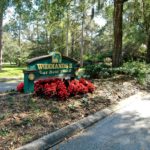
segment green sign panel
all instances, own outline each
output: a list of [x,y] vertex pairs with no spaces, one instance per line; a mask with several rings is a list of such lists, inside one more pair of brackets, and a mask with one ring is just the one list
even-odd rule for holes
[[49,54],[51,55],[47,55],[39,57],[34,58],[27,61],[27,70],[24,70],[24,89],[25,93],[30,93],[34,91],[34,81],[40,78],[53,77],[57,77],[62,78],[67,77],[72,78],[70,77],[75,77],[75,73],[79,66],[78,62],[75,60],[65,56],[60,56],[62,55],[58,52],[53,52]]

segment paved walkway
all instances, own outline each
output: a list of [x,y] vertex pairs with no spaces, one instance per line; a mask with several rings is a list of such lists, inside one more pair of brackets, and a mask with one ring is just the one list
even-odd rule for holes
[[89,128],[84,132],[74,136],[67,141],[56,146],[50,149],[53,150],[106,150],[149,150],[150,148],[150,93],[148,96],[148,94],[143,96],[141,95],[138,97],[130,101],[130,103],[112,115],[101,121],[97,123],[93,126]]

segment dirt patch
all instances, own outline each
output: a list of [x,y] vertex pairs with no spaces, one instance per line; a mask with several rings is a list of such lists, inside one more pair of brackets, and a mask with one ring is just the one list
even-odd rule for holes
[[97,79],[92,81],[96,87],[95,93],[70,98],[66,101],[60,101],[53,99],[47,100],[35,97],[31,95],[20,94],[10,95],[5,93],[0,95],[0,149],[5,150],[9,149],[11,150],[23,145],[40,137],[43,135],[50,133],[59,129],[74,122],[98,111],[109,106],[114,103],[121,100],[126,97],[132,95],[138,91],[138,87],[135,81],[124,76],[118,76],[118,77],[107,79]]

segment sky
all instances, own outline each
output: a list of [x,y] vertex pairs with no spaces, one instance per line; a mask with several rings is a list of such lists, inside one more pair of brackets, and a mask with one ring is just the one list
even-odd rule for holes
[[13,7],[11,7],[6,10],[6,14],[4,18],[3,25],[7,24],[8,23],[10,18],[11,18],[14,13],[14,11]]
[[94,18],[94,21],[101,27],[105,25],[106,24],[106,20],[100,16],[98,16]]

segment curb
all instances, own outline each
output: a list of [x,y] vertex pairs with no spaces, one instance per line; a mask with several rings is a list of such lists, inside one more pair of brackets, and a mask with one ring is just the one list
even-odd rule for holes
[[131,96],[124,101],[123,104],[119,105],[113,105],[108,108],[102,109],[104,110],[99,111],[92,115],[89,115],[89,116],[78,121],[69,125],[54,132],[44,136],[32,142],[21,147],[16,149],[17,150],[48,150],[50,148],[63,141],[64,139],[69,137],[75,133],[81,131],[97,122],[105,118],[121,108],[129,104],[130,104],[131,100],[132,99],[134,98],[135,99],[137,95],[139,95],[140,94],[136,94],[132,96]]
[[113,110],[108,109],[104,109],[104,110],[97,112],[93,115],[91,115],[74,123],[54,132],[42,137],[42,138],[36,140],[19,148],[16,149],[19,150],[45,150],[59,143],[65,138],[71,136],[73,133],[78,132],[90,126],[100,120],[101,120],[109,115],[113,113]]

